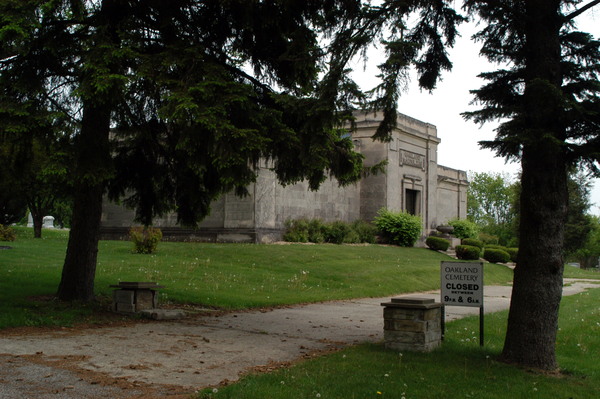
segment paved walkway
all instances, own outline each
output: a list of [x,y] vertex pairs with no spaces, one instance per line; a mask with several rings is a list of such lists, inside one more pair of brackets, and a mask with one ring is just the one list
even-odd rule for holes
[[[200,388],[238,379],[240,375],[254,369],[265,370],[325,351],[363,342],[380,342],[383,338],[382,302],[387,302],[390,297],[322,303],[263,311],[233,313],[217,316],[207,316],[174,321],[147,322],[128,326],[85,329],[63,329],[16,336],[0,333],[0,398],[128,398],[177,397]],[[487,313],[508,308],[511,287],[485,286],[484,308]],[[577,281],[565,286],[564,295],[571,295],[588,288],[600,288],[599,281]],[[457,307],[446,307],[447,321],[479,312],[479,308]],[[439,292],[412,294],[424,297],[439,298]]]

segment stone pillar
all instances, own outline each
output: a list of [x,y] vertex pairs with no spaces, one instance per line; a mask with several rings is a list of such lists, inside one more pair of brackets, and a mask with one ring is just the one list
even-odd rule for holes
[[400,351],[414,351],[427,352],[433,350],[441,345],[441,303],[435,303],[434,299],[421,298],[415,297],[404,297],[400,298],[392,298],[390,302],[381,304],[384,308],[384,332],[385,348]]

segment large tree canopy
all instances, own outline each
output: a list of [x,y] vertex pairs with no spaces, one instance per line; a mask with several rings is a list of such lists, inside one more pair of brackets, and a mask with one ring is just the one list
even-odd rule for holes
[[[306,179],[313,190],[330,174],[344,185],[360,178],[363,161],[341,129],[349,119],[355,102],[363,97],[347,76],[346,63],[371,41],[385,36],[389,53],[393,55],[383,67],[384,84],[377,89],[381,100],[376,106],[387,108],[385,124],[378,136],[385,139],[395,119],[393,104],[404,72],[415,58],[425,87],[432,88],[441,70],[450,66],[444,49],[454,41],[455,22],[461,18],[442,1],[392,1],[370,9],[357,0],[332,0],[323,2],[187,0],[134,1],[130,0],[8,0],[0,3],[0,114],[3,119],[2,137],[40,134],[57,119],[73,127],[71,174],[74,201],[71,231],[58,297],[65,300],[92,300],[102,197],[104,193],[136,209],[137,220],[149,225],[153,217],[175,209],[180,223],[193,225],[209,212],[209,204],[220,194],[233,190],[242,196],[253,179],[260,158],[269,161],[282,184],[291,183]],[[411,11],[421,12],[417,26],[405,33],[404,20]]]
[[361,156],[353,151],[352,142],[341,134],[342,123],[349,116],[347,103],[355,98],[342,79],[331,77],[327,66],[338,54],[320,46],[318,38],[329,33],[330,28],[350,24],[360,9],[360,1],[297,2],[199,1],[186,0],[150,1],[107,0],[97,1],[69,0],[8,1],[0,3],[0,71],[2,138],[25,137],[42,133],[56,119],[74,127],[72,177],[74,204],[70,237],[58,295],[62,299],[92,300],[102,196],[107,190],[112,199],[126,194],[125,203],[136,208],[137,219],[146,224],[162,213],[176,209],[180,222],[192,225],[208,213],[210,201],[222,193],[233,190],[244,195],[246,185],[254,180],[256,166],[260,158],[271,160],[279,181],[289,184],[306,178],[314,189],[330,174],[344,184],[357,180],[362,172]]

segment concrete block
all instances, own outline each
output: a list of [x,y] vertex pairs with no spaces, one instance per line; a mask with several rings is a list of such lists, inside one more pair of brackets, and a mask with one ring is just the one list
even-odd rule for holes
[[151,309],[155,308],[154,297],[156,291],[150,290],[137,290],[135,302],[136,306],[136,310],[139,311],[147,309]]
[[133,290],[125,290],[119,289],[113,291],[113,302],[116,303],[130,304],[133,305],[135,296]]
[[118,312],[131,313],[135,313],[136,309],[135,305],[134,304],[120,303],[115,303],[114,311]]
[[176,320],[185,318],[187,315],[186,311],[180,310],[154,309],[147,309],[139,312],[144,317],[150,318],[156,320]]

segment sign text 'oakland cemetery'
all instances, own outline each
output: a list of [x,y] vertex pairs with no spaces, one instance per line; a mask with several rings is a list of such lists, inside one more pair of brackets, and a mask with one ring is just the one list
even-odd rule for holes
[[483,263],[451,262],[441,262],[441,300],[444,305],[465,306],[479,307],[483,306]]

